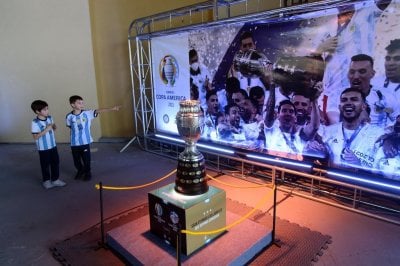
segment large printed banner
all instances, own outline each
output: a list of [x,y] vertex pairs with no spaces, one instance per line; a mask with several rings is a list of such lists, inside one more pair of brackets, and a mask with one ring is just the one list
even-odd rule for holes
[[155,38],[152,39],[152,50],[153,76],[155,96],[156,128],[161,131],[176,133],[178,132],[175,120],[176,114],[179,110],[179,101],[191,98],[188,88],[190,78],[188,68],[188,35],[184,33],[174,35]]
[[334,168],[369,172],[388,179],[400,180],[400,0],[394,0],[379,4],[374,1],[361,1],[339,5],[323,11],[297,14],[292,16],[220,25],[152,39],[152,55],[157,131],[177,134],[175,118],[181,99],[198,99],[204,112],[205,122],[201,140],[224,144],[255,152],[321,164]]

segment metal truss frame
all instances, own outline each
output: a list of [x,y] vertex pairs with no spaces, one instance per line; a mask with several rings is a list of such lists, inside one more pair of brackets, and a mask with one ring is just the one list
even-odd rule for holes
[[[215,0],[203,2],[194,5],[172,10],[167,12],[137,19],[130,24],[128,38],[134,121],[136,135],[121,151],[125,150],[135,139],[144,150],[176,159],[182,149],[182,144],[157,138],[156,133],[153,83],[151,55],[151,41],[152,37],[185,31],[212,25],[234,22],[248,21],[252,19],[269,18],[285,18],[290,19],[291,15],[300,13],[304,11],[317,11],[326,9],[327,7],[338,6],[352,2],[352,0],[330,0],[307,3],[309,1],[288,1],[279,0],[279,4],[277,9],[263,11],[257,7],[255,13],[248,13],[250,1],[253,5],[259,5],[263,0]],[[280,175],[279,182],[285,186],[280,186],[279,190],[299,195],[317,201],[343,208],[369,216],[400,225],[400,209],[384,202],[376,202],[374,198],[365,201],[365,195],[374,195],[386,197],[397,202],[400,198],[398,194],[387,193],[358,185],[354,185],[329,179],[323,171],[316,170],[311,173],[303,173],[280,167],[275,165],[248,160],[240,156],[229,156],[224,154],[214,153],[207,150],[201,150],[206,157],[208,166],[221,173],[231,174],[237,177],[257,182],[265,178],[272,178],[270,173],[278,171]],[[300,176],[307,181],[293,185],[290,178],[294,175]],[[238,5],[244,5],[243,14],[233,16],[233,8]],[[339,186],[347,191],[344,195],[339,191],[331,191]],[[260,167],[266,171],[254,171],[256,167]],[[360,205],[367,206],[367,210],[361,209]],[[332,195],[335,199],[330,201]],[[233,166],[229,163],[236,162]],[[287,6],[291,2],[292,6]],[[379,209],[378,214],[375,209]],[[373,208],[372,212],[369,208]]]
[[[151,61],[151,38],[157,36],[199,28],[203,28],[208,25],[215,25],[234,22],[248,21],[252,19],[265,18],[280,18],[303,12],[306,7],[308,11],[315,11],[322,10],[333,4],[337,5],[352,1],[350,0],[333,0],[319,1],[303,5],[299,5],[309,1],[290,1],[294,6],[282,6],[289,5],[287,1],[278,0],[277,9],[267,10],[262,11],[260,7],[264,0],[209,0],[197,4],[142,18],[137,19],[131,22],[128,33],[128,42],[130,62],[131,82],[133,99],[135,128],[138,136],[146,136],[154,131],[155,125],[155,121],[153,93],[153,84],[152,75],[153,71]],[[244,5],[243,11],[238,15],[233,15],[232,11],[236,5]],[[248,7],[251,4],[256,5],[255,12],[251,13]],[[208,18],[210,13],[212,14],[212,19]]]

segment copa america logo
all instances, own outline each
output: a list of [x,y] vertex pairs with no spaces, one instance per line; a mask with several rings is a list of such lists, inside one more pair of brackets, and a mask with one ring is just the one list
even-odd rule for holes
[[239,71],[244,76],[250,78],[255,78],[260,76],[264,70],[264,66],[265,67],[272,62],[262,53],[258,51],[250,49],[250,50],[243,52],[244,51],[239,51],[235,54],[233,62],[235,70]]
[[163,119],[164,123],[168,124],[170,120],[168,115],[166,113],[163,117]]
[[179,68],[176,58],[171,55],[165,55],[161,60],[159,66],[159,74],[161,79],[167,86],[172,87],[175,83],[178,78],[179,74]]
[[154,207],[155,211],[158,216],[162,216],[163,212],[162,206],[158,203],[156,203]]
[[179,217],[176,212],[172,211],[170,213],[170,218],[173,224],[177,224],[179,221]]

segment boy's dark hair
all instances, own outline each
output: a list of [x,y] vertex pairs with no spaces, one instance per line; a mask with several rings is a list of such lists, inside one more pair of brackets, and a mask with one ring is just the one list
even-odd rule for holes
[[83,98],[82,97],[77,95],[74,95],[69,98],[69,103],[72,104],[76,102],[78,100],[83,100]]
[[46,102],[42,100],[36,100],[31,103],[31,108],[36,114],[36,111],[39,112],[43,109],[48,106],[47,102]]

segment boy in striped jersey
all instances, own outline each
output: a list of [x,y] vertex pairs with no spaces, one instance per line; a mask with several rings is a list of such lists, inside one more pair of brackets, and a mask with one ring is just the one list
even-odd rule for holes
[[56,126],[51,116],[49,116],[48,104],[44,101],[40,100],[36,100],[31,103],[31,108],[37,116],[31,123],[31,131],[39,152],[40,162],[42,174],[44,188],[48,189],[57,186],[64,186],[67,184],[59,179],[59,157],[57,149],[56,144],[54,133]]
[[69,97],[69,101],[72,108],[72,112],[68,113],[66,117],[66,124],[70,129],[71,135],[70,133],[71,148],[75,167],[77,171],[74,179],[82,179],[86,181],[90,180],[92,176],[91,171],[91,158],[90,145],[93,141],[91,134],[91,120],[98,116],[99,113],[111,111],[118,111],[121,106],[116,106],[109,108],[104,108],[93,110],[84,110],[84,105],[83,98],[77,95]]

